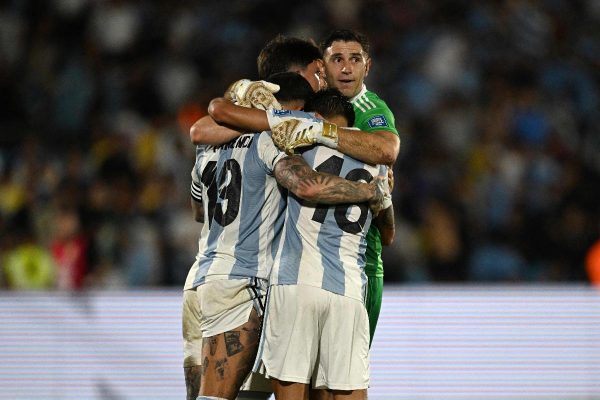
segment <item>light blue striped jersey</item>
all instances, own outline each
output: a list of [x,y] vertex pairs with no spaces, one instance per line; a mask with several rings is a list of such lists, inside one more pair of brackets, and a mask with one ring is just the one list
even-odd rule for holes
[[193,288],[211,280],[253,277],[268,279],[271,269],[276,248],[283,224],[285,207],[285,198],[272,174],[274,165],[286,155],[276,148],[269,133],[264,132],[260,134],[245,134],[227,144],[219,146],[198,146],[196,154],[196,162],[193,173],[201,184],[202,191],[201,196],[204,209],[205,220],[199,243],[199,250],[193,268],[197,268],[194,279]]
[[[191,172],[192,180],[190,191],[191,197],[194,201],[202,203],[202,184],[199,177],[197,173],[196,164]],[[193,288],[193,285],[198,268],[198,264],[194,263],[188,272],[184,286],[183,290],[189,290]],[[200,237],[198,240],[200,241]]]
[[[319,287],[338,294],[364,301],[366,278],[364,271],[365,262],[366,235],[372,219],[372,213],[366,203],[354,205],[349,204],[333,206],[317,205],[302,200],[289,193],[284,230],[271,276],[271,284],[301,284]],[[369,165],[324,146],[313,146],[302,153],[303,157],[312,168],[320,172],[325,172],[355,181],[362,180],[369,182],[377,175],[386,176],[386,167]]]

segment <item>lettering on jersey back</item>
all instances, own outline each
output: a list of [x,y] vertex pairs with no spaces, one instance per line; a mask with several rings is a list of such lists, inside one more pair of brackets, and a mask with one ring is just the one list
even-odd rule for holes
[[254,137],[253,135],[243,135],[227,143],[218,146],[208,145],[207,147],[207,151],[211,151],[215,152],[219,150],[225,150],[235,148],[249,148],[252,144]]

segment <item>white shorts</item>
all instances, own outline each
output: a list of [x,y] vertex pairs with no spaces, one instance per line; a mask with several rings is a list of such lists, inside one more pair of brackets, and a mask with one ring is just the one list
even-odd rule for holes
[[[201,326],[201,319],[199,297],[197,296],[196,289],[183,290],[182,324],[184,355],[184,359],[183,364],[184,368],[202,365],[201,353],[203,336]],[[270,380],[260,373],[251,373],[244,382],[241,388],[242,391],[251,391],[272,393],[272,388]]]
[[263,336],[258,356],[263,363],[267,376],[284,381],[308,384],[312,379],[313,387],[318,389],[349,390],[367,389],[369,384],[369,327],[368,318],[364,304],[357,300],[330,292],[320,288],[303,285],[275,285],[270,288],[267,310],[263,327]]
[[197,299],[200,306],[200,326],[203,337],[211,337],[231,330],[245,323],[249,320],[253,307],[259,316],[263,316],[267,287],[267,281],[255,278],[224,280],[215,280],[204,283],[196,288]]
[[195,290],[183,290],[182,322],[183,346],[184,359],[183,364],[184,368],[202,365],[201,364],[202,332],[200,325],[200,307]]

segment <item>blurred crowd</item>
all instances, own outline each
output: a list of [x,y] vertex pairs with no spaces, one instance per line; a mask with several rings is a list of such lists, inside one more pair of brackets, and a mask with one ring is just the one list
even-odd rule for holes
[[335,27],[358,29],[371,38],[373,66],[367,80],[368,87],[385,99],[395,115],[403,146],[395,168],[396,243],[384,250],[385,282],[587,282],[586,259],[600,235],[600,1],[594,0],[411,0],[244,1],[212,2],[206,1],[50,0],[46,1],[0,1],[0,287],[15,289],[44,288],[74,289],[182,286],[196,251],[200,226],[193,220],[189,202],[190,171],[194,161],[194,149],[187,134],[192,122],[205,114],[209,99],[221,95],[229,83],[242,77],[256,79],[256,57],[261,47],[278,33],[318,40]]

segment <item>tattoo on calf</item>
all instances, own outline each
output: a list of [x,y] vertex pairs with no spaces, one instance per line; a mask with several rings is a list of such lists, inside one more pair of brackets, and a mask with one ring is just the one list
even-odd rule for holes
[[230,332],[225,332],[224,335],[226,350],[227,353],[230,357],[243,351],[245,347],[241,344],[240,337],[240,331],[232,331]]

